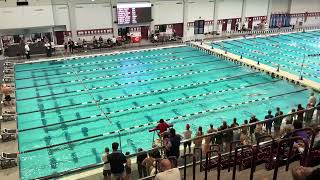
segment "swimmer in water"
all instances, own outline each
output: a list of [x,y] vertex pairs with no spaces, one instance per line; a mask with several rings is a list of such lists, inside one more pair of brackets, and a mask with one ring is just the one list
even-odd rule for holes
[[253,94],[247,94],[246,96],[252,97],[264,95],[267,93],[251,93]]
[[11,101],[12,99],[10,95],[12,93],[12,89],[8,86],[5,84],[4,83],[1,87],[1,91],[5,96],[4,105],[11,105]]

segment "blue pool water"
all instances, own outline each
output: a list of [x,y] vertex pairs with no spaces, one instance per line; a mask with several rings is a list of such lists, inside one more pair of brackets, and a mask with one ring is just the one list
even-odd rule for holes
[[235,54],[251,59],[276,68],[280,65],[280,70],[283,70],[289,72],[298,76],[302,75],[303,77],[311,80],[316,82],[320,82],[320,55],[316,55],[320,53],[320,31],[311,31],[307,32],[292,33],[283,35],[277,35],[266,37],[253,38],[243,39],[237,40],[225,41],[218,43],[214,43],[213,46],[217,48],[224,49]]
[[230,125],[232,118],[237,117],[240,124],[254,114],[261,120],[268,109],[274,110],[276,106],[281,107],[285,113],[300,103],[304,104],[310,92],[303,88],[278,79],[274,79],[264,74],[215,57],[187,46],[177,47],[105,56],[89,57],[71,60],[43,62],[28,64],[20,64],[15,66],[17,109],[18,117],[19,140],[21,179],[28,179],[44,176],[100,162],[103,151],[106,146],[110,147],[112,142],[121,142],[122,151],[134,153],[139,148],[150,149],[152,144],[154,134],[147,131],[154,127],[158,120],[162,118],[173,124],[177,131],[181,133],[188,122],[191,126],[194,133],[199,125],[206,129],[210,123],[217,127],[226,119]]

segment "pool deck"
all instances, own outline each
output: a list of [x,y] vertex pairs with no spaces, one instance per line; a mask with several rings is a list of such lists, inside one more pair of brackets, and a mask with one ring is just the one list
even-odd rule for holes
[[320,83],[315,82],[305,78],[304,77],[302,81],[299,76],[290,73],[282,70],[281,69],[277,70],[277,69],[261,63],[258,64],[258,62],[247,58],[243,58],[238,55],[219,49],[215,48],[213,48],[205,43],[197,42],[192,42],[188,44],[201,50],[205,51],[210,54],[214,54],[219,56],[224,59],[243,65],[252,69],[258,70],[262,72],[264,72],[272,76],[280,78],[302,86],[308,87],[314,90],[315,91],[320,92]]

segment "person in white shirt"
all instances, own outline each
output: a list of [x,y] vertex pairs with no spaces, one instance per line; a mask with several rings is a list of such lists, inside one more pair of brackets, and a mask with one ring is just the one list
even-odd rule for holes
[[[186,129],[183,133],[183,136],[185,140],[187,139],[191,139],[192,135],[192,131],[190,129],[190,125],[188,124],[186,125]],[[186,152],[186,148],[188,145],[189,153],[191,153],[191,141],[187,142],[185,142],[184,145],[184,155]]]
[[181,177],[180,172],[178,168],[172,168],[171,162],[167,159],[163,159],[160,163],[160,168],[162,172],[157,174],[155,177],[155,180],[181,180]]
[[115,46],[117,41],[115,37],[113,36],[111,40],[113,45],[114,46]]
[[310,96],[308,100],[308,104],[312,104],[314,107],[316,104],[316,102],[317,100],[313,92],[310,94]]
[[30,59],[30,48],[28,43],[26,43],[24,49],[25,47],[25,52],[27,59]]
[[103,172],[104,180],[109,180],[111,177],[111,171],[110,164],[107,159],[107,155],[108,156],[110,151],[108,147],[107,148],[106,146],[105,151],[102,156],[102,161],[104,164],[103,168]]

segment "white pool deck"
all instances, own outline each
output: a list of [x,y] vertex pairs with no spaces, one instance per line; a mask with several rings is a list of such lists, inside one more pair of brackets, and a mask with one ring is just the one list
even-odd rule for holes
[[205,51],[208,53],[218,55],[227,60],[232,61],[236,63],[241,63],[241,64],[246,66],[266,73],[271,75],[272,74],[276,77],[278,77],[289,81],[293,83],[298,84],[302,86],[308,87],[316,91],[320,92],[320,83],[304,78],[301,81],[300,77],[294,74],[285,71],[280,69],[277,72],[277,68],[272,67],[264,64],[260,62],[258,65],[257,61],[256,61],[246,58],[242,58],[238,55],[219,49],[215,48],[213,48],[209,45],[205,43],[197,42],[191,42],[190,45],[194,47],[196,47]]

